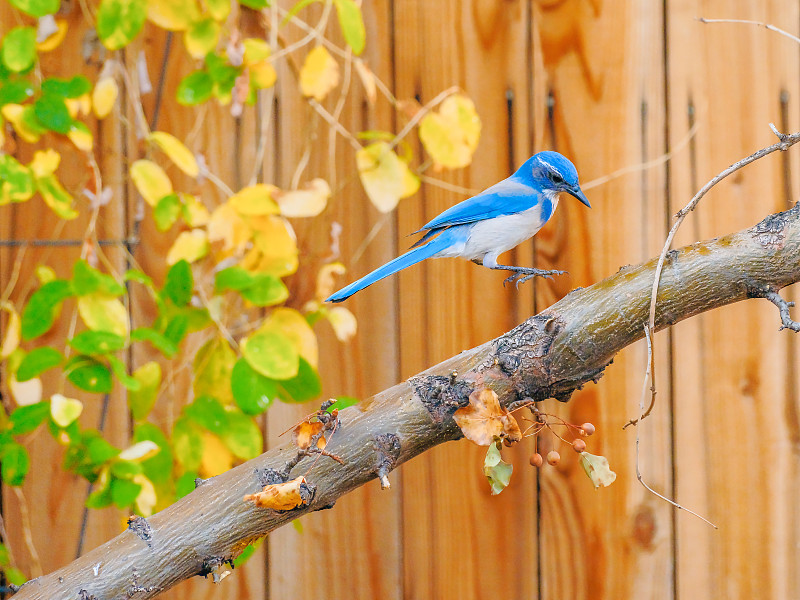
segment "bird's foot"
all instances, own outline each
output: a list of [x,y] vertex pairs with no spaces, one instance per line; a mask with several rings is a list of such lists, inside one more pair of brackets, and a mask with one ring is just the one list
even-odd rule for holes
[[566,274],[568,271],[556,270],[545,270],[533,268],[525,268],[521,267],[514,270],[515,272],[504,280],[503,284],[504,286],[509,282],[514,282],[517,289],[521,283],[522,283],[537,276],[552,279],[552,275],[559,275]]

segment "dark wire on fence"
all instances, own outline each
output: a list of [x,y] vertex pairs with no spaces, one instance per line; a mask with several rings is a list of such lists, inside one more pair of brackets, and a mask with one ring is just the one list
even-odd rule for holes
[[[60,240],[36,239],[30,240],[0,240],[0,247],[13,247],[32,246],[49,247],[70,246],[70,247],[83,245],[87,241],[82,239]],[[98,240],[97,243],[102,246],[135,246],[140,240],[131,238],[132,239],[108,240]]]

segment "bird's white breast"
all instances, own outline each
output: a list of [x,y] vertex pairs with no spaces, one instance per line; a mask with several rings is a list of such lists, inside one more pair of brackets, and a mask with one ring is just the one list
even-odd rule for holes
[[[519,213],[488,219],[471,224],[471,229],[461,256],[468,259],[482,259],[488,254],[497,256],[511,249],[536,234],[546,222],[552,211],[543,219],[541,202],[531,208]],[[558,192],[545,192],[552,204],[554,211],[558,201]]]

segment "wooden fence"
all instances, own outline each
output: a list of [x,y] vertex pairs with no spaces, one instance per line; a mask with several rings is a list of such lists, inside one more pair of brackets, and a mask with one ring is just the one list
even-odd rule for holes
[[[590,421],[598,427],[591,449],[608,457],[619,478],[612,487],[595,491],[567,449],[560,465],[539,470],[527,466],[530,444],[515,450],[513,484],[498,497],[491,497],[481,470],[482,450],[464,441],[437,448],[391,474],[390,492],[372,483],[342,499],[334,509],[302,518],[302,532],[289,526],[272,534],[252,561],[217,586],[198,578],[164,594],[164,598],[549,598],[797,598],[800,585],[800,404],[797,339],[781,331],[775,306],[755,299],[680,323],[655,337],[658,406],[641,428],[641,469],[649,485],[717,523],[718,531],[647,493],[635,477],[634,429],[621,426],[637,414],[646,358],[644,342],[621,353],[597,385],[588,386],[563,407],[550,400],[547,407],[575,423]],[[575,160],[593,209],[567,199],[537,238],[513,251],[516,263],[566,269],[570,275],[513,289],[501,286],[502,275],[459,260],[443,260],[417,266],[354,297],[348,305],[360,320],[358,336],[343,347],[326,327],[319,325],[324,394],[366,397],[467,348],[497,336],[569,292],[658,253],[675,214],[709,178],[736,160],[776,141],[767,124],[792,132],[800,126],[800,42],[751,24],[702,24],[697,17],[757,20],[799,33],[800,5],[796,0],[739,1],[645,0],[364,0],[370,66],[399,97],[428,101],[444,88],[458,84],[473,98],[484,124],[473,166],[445,177],[452,183],[478,190],[504,177],[537,149],[555,148]],[[356,180],[351,150],[322,136],[305,174],[351,180],[331,203],[324,219],[297,225],[302,252],[325,252],[331,221],[343,224],[342,253],[353,278],[394,256],[408,244],[406,235],[464,196],[428,184],[387,219],[370,206]],[[61,471],[62,451],[45,432],[29,441],[35,467],[20,494],[4,487],[1,510],[17,562],[28,574],[52,570],[72,560],[78,550],[87,484]],[[798,149],[756,163],[717,186],[679,232],[676,245],[740,230],[798,199]],[[186,139],[232,187],[248,180],[256,157],[258,126],[252,109],[237,121],[223,108],[194,112],[144,96],[146,113],[163,129]],[[0,287],[5,287],[21,260],[14,300],[31,292],[34,266],[46,260],[65,270],[80,248],[24,245],[54,235],[59,220],[30,204],[0,209]],[[126,240],[132,233],[135,195],[125,176],[128,161],[137,158],[137,142],[121,117],[94,132],[103,149],[100,168],[115,195],[99,226],[102,240]],[[287,188],[305,146],[306,125],[316,117],[291,86],[279,86],[273,111],[278,132],[268,140],[263,179]],[[161,33],[150,32],[124,53],[130,65],[143,48],[153,81],[165,74],[165,98],[191,66]],[[107,409],[89,405],[82,418],[89,427],[101,422],[116,443],[125,444],[130,427],[123,397],[113,396]],[[133,255],[150,274],[163,275],[167,242],[145,221]],[[392,126],[396,117],[385,103],[373,108],[357,100],[341,116],[354,130]],[[92,548],[120,531],[123,515],[109,509],[89,512],[82,548]],[[282,405],[269,410],[263,423],[270,443],[309,408]],[[83,63],[77,43],[48,59],[96,76],[96,64]],[[80,239],[87,222],[82,218],[59,231],[61,239]],[[356,261],[351,258],[375,225],[382,230]],[[295,277],[290,287],[300,297],[309,296],[311,282]],[[22,533],[27,519],[38,558],[30,557]],[[112,242],[107,254],[122,266],[125,248]],[[174,396],[186,395],[188,381],[174,381]],[[3,2],[0,23],[11,23],[11,12]],[[148,308],[136,308],[133,319],[147,318]],[[64,339],[66,324],[46,339]],[[81,21],[76,2],[69,18]],[[72,185],[84,176],[76,167]]]

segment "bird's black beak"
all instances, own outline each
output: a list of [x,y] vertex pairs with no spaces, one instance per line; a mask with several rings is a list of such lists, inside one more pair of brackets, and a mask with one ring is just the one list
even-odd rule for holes
[[567,192],[578,200],[587,207],[592,208],[588,200],[585,195],[579,187],[566,190]]

